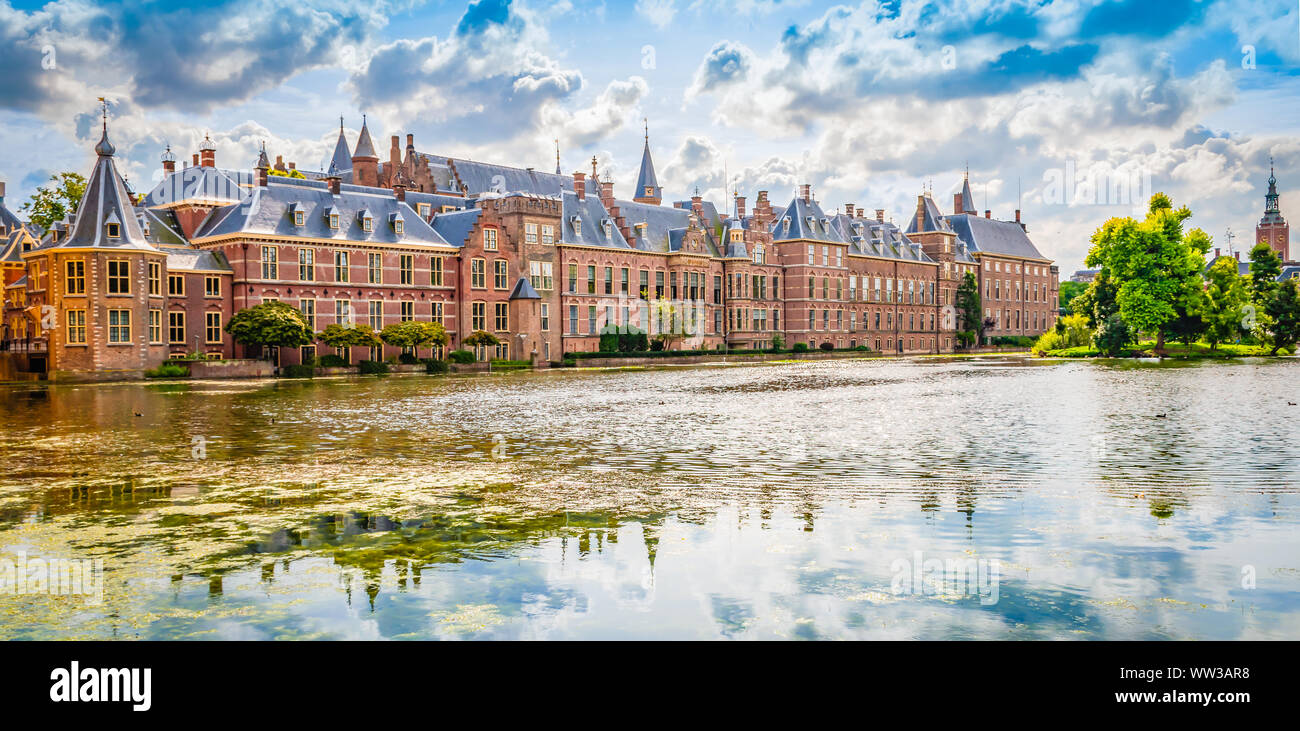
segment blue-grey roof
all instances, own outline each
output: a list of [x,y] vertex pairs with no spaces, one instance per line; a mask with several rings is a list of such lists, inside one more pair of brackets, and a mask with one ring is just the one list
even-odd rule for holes
[[973,252],[1047,260],[1029,238],[1021,224],[1011,221],[1002,221],[969,214],[962,214],[947,217],[947,221],[960,240]]
[[868,256],[931,263],[935,261],[924,253],[920,245],[916,244],[892,223],[878,221],[872,218],[849,216],[839,212],[832,220],[850,243],[850,253]]
[[191,271],[214,272],[234,272],[224,252],[180,247],[164,246],[159,249],[168,255],[166,264],[168,271],[177,272]]
[[23,222],[2,203],[0,203],[0,227],[4,228],[6,235],[23,226]]
[[353,153],[353,157],[368,157],[377,159],[377,155],[366,123],[363,117],[363,126],[359,134],[358,142],[356,148]]
[[931,196],[927,194],[922,196],[923,208],[923,219],[922,226],[918,228],[915,214],[911,216],[909,226],[906,232],[907,234],[935,231],[949,232],[953,230],[948,221],[941,213],[937,205]]
[[[99,153],[68,235],[56,243],[44,244],[39,248],[78,248],[87,247],[121,249],[155,250],[144,234],[125,184],[116,168],[112,154],[113,150],[105,131],[102,140],[96,148]],[[109,223],[119,224],[118,238],[109,238],[107,230]]]
[[538,300],[542,299],[527,277],[521,277],[517,282],[509,298],[511,300],[519,300],[523,299],[534,300]]
[[807,201],[797,195],[782,213],[776,216],[770,228],[775,241],[800,239],[840,243],[849,243],[850,241],[835,223],[833,218],[824,212],[816,201],[811,200]]
[[1283,281],[1291,279],[1300,279],[1300,265],[1283,266],[1277,281]]
[[[470,160],[420,153],[423,157],[428,159],[431,167],[444,166],[452,179],[448,190],[464,191],[467,196],[476,196],[486,193],[506,194],[513,193],[527,193],[536,195],[559,196],[563,190],[573,191],[573,177],[546,172],[493,164]],[[598,185],[594,179],[588,178],[585,185],[588,196],[599,195]]]
[[138,207],[136,211],[146,238],[150,243],[156,246],[181,246],[189,244],[183,234],[173,211],[169,209],[154,209]]
[[1238,273],[1242,276],[1249,276],[1250,262],[1241,260],[1234,256],[1222,255],[1213,258],[1205,267],[1204,271],[1208,273],[1211,267],[1221,259],[1234,259],[1237,263]]
[[973,201],[973,197],[968,178],[964,178],[961,194],[961,204],[963,213],[977,214]]
[[476,207],[454,212],[436,213],[433,219],[432,225],[435,231],[446,241],[451,245],[458,247],[463,246],[467,238],[481,215],[481,210]]
[[[175,204],[184,201],[194,201],[214,205],[225,205],[242,200],[247,192],[247,188],[240,185],[240,181],[228,171],[202,166],[191,166],[166,175],[143,200],[143,205],[150,208]],[[251,184],[251,177],[244,185]]]
[[[286,185],[272,177],[266,187],[255,187],[242,203],[213,210],[193,236],[197,239],[241,233],[251,233],[373,243],[448,245],[446,241],[406,203],[398,200],[390,192],[386,194],[341,190],[339,195],[333,195],[327,188],[301,184],[301,180]],[[304,226],[296,226],[290,211],[299,206],[305,213]],[[327,212],[333,207],[339,215],[339,229],[330,229]],[[392,221],[394,213],[402,217],[405,232],[398,236]],[[372,221],[372,231],[364,232],[361,214],[368,211]]]
[[[662,195],[662,188],[658,185],[647,137],[644,149],[634,197],[649,197],[660,199]],[[646,194],[647,188],[653,192],[648,196]]]
[[341,121],[339,134],[334,151],[326,171],[328,173],[341,173],[352,170],[351,153],[349,149],[344,130]]
[[[561,242],[567,244],[626,249],[632,248],[598,198],[592,195],[586,195],[581,201],[575,192],[565,191],[562,198]],[[576,219],[581,219],[580,231],[576,224]]]
[[0,240],[0,262],[13,263],[22,263],[21,255],[23,251],[23,241],[31,241],[34,247],[37,243],[30,231],[20,224],[17,229],[9,230],[4,238]]
[[406,191],[406,202],[418,210],[417,204],[424,203],[431,205],[431,213],[439,213],[443,206],[454,206],[458,209],[465,209],[473,205],[473,200],[464,197],[435,193],[427,193],[411,191]]

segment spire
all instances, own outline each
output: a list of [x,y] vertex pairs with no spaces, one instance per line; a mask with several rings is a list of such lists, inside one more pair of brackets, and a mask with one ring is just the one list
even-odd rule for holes
[[968,169],[963,182],[961,194],[961,209],[960,213],[975,214],[977,213],[973,200],[973,196],[969,182],[969,173]]
[[659,205],[662,200],[662,189],[658,186],[648,141],[648,120],[645,120],[645,145],[643,151],[643,157],[633,200],[640,203],[646,203],[652,205]]
[[102,112],[102,134],[100,142],[96,145],[94,149],[97,154],[102,157],[112,157],[115,152],[114,146],[109,142],[107,134],[107,113],[108,105],[104,97],[97,98],[101,104]]
[[343,126],[343,117],[340,117],[340,129],[338,138],[334,152],[330,163],[326,168],[332,168],[332,172],[342,172],[352,169],[351,157]]
[[270,165],[268,157],[266,153],[265,142],[262,140],[259,156],[255,167],[258,169],[269,169]]
[[152,249],[144,234],[136,214],[129,188],[117,170],[113,158],[114,149],[107,136],[107,104],[101,99],[103,105],[102,138],[95,148],[98,158],[87,180],[85,190],[76,210],[77,214],[67,236],[58,242],[60,247],[90,247]]
[[556,167],[555,172],[558,176],[562,174],[560,161],[561,157],[559,140],[555,138],[556,156]]
[[357,158],[371,158],[378,159],[368,128],[366,119],[366,115],[363,114],[363,125],[359,135],[358,142],[352,157]]

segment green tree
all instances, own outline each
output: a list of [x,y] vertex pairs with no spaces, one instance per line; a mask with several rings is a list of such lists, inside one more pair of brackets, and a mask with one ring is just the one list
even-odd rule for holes
[[389,346],[414,349],[415,355],[419,355],[419,348],[425,347],[444,346],[449,342],[444,326],[440,323],[417,321],[408,321],[388,325],[378,334],[381,340]]
[[20,212],[25,214],[32,223],[43,231],[47,230],[56,222],[75,212],[85,191],[87,182],[85,177],[75,172],[63,172],[51,176],[49,185],[39,187],[29,200],[21,205]]
[[985,326],[982,313],[983,309],[977,281],[973,272],[966,271],[956,293],[956,303],[960,321],[958,331],[956,335],[960,343],[967,347],[977,342],[982,338]]
[[1207,324],[1203,316],[1206,305],[1205,294],[1203,288],[1195,287],[1184,293],[1175,304],[1175,316],[1165,326],[1165,331],[1168,337],[1181,341],[1185,345],[1189,345],[1200,337],[1206,330]]
[[1094,233],[1086,265],[1107,270],[1117,286],[1118,313],[1127,326],[1138,332],[1154,332],[1156,336],[1156,354],[1164,352],[1165,325],[1177,315],[1175,303],[1193,287],[1200,286],[1205,254],[1212,240],[1200,228],[1184,233],[1183,224],[1193,213],[1185,206],[1175,210],[1169,196],[1157,192],[1151,199],[1147,216],[1141,223],[1131,218],[1112,218]]
[[476,347],[489,347],[499,345],[501,341],[494,335],[485,331],[480,330],[474,332],[467,336],[462,340],[462,345],[473,348]]
[[345,352],[354,347],[377,347],[383,342],[369,325],[343,325],[335,323],[327,326],[322,332],[316,333],[315,338],[327,346]]
[[1267,305],[1266,311],[1272,322],[1272,354],[1276,354],[1281,349],[1294,347],[1300,340],[1300,282],[1294,279],[1279,282],[1274,296]]
[[1243,332],[1243,307],[1248,301],[1248,294],[1243,277],[1239,275],[1236,259],[1221,258],[1211,266],[1208,274],[1209,284],[1205,292],[1205,302],[1203,315],[1206,325],[1205,337],[1214,351],[1218,343],[1238,339]]
[[309,344],[314,340],[311,328],[300,311],[282,302],[274,301],[264,303],[239,311],[226,324],[224,329],[236,342],[246,346],[285,347],[301,347]]
[[1278,288],[1278,279],[1281,274],[1281,261],[1270,245],[1262,241],[1252,249],[1250,255],[1250,300],[1260,309],[1265,308]]
[[1088,289],[1088,284],[1079,282],[1070,281],[1060,282],[1058,293],[1058,307],[1061,309],[1069,309],[1071,302],[1078,296],[1084,293]]
[[1119,355],[1123,349],[1133,338],[1133,332],[1120,313],[1117,300],[1118,288],[1104,268],[1097,275],[1085,293],[1076,298],[1072,305],[1081,308],[1078,312],[1088,317],[1089,327],[1094,330],[1093,345],[1105,354],[1113,357]]
[[280,171],[273,168],[268,170],[268,175],[297,179],[306,179],[305,175],[296,169],[290,169],[286,171]]

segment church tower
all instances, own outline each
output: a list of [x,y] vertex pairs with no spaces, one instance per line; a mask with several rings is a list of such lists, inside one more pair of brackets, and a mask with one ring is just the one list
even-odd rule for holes
[[658,186],[648,142],[648,122],[645,137],[645,146],[634,197],[634,202],[658,206],[662,201],[662,189]]
[[1279,202],[1275,175],[1270,163],[1270,176],[1268,180],[1268,190],[1266,196],[1266,208],[1263,216],[1256,228],[1256,243],[1268,243],[1278,255],[1283,262],[1293,261],[1289,249],[1289,225],[1280,213]]

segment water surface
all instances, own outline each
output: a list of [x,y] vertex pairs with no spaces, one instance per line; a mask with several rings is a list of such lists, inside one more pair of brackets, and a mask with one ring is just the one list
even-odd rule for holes
[[[1297,358],[1215,363],[1064,362],[1004,358],[923,358],[657,369],[247,382],[0,387],[0,555],[104,559],[105,597],[97,607],[82,597],[0,595],[0,638],[246,639],[571,638],[1129,639],[1300,638],[1300,542],[1297,483],[1300,455]],[[920,558],[999,565],[996,601],[975,591],[896,592],[900,564]]]

